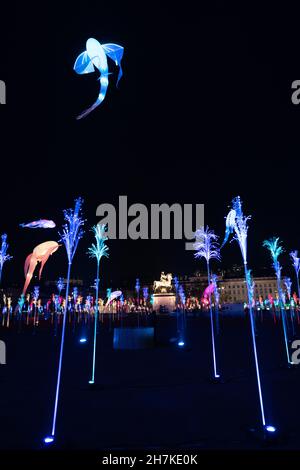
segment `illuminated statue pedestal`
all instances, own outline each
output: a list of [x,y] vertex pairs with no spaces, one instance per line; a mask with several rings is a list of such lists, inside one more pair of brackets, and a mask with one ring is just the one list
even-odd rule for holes
[[176,296],[174,293],[170,293],[166,292],[167,293],[160,292],[162,293],[157,293],[153,294],[153,309],[158,312],[159,312],[160,309],[164,309],[166,311],[170,312],[175,310],[176,306]]

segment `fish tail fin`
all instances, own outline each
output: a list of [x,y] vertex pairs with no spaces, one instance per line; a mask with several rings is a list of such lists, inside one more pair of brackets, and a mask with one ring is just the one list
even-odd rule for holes
[[89,114],[97,107],[102,103],[106,95],[106,93],[108,86],[108,81],[107,74],[101,74],[100,79],[100,92],[97,99],[95,103],[80,114],[76,119],[79,120],[85,117]]
[[98,98],[95,103],[84,111],[79,115],[75,118],[78,120],[79,120],[85,117],[92,112],[95,108],[99,106],[101,102]]
[[36,266],[37,262],[36,256],[32,253],[28,255],[25,261],[24,268],[25,279],[25,283],[23,289],[23,295],[25,295],[27,289],[32,278],[34,270]]

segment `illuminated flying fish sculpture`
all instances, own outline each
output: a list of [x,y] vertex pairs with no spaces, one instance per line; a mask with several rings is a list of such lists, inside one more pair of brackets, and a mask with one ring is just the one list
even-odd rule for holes
[[35,269],[39,261],[41,264],[39,272],[39,279],[41,278],[42,270],[50,255],[51,255],[61,246],[57,242],[53,241],[48,241],[38,245],[34,248],[33,252],[27,256],[24,266],[25,282],[23,290],[23,294],[24,296],[31,280]]
[[74,69],[77,74],[85,74],[94,72],[96,68],[100,73],[100,89],[98,97],[94,104],[79,115],[76,119],[80,119],[86,116],[98,106],[101,104],[105,97],[108,86],[108,74],[109,76],[108,68],[107,57],[111,58],[119,68],[119,72],[117,81],[117,85],[123,73],[122,72],[121,61],[123,56],[124,48],[119,45],[111,43],[101,45],[95,38],[89,38],[86,43],[86,51],[82,52],[77,58],[74,65]]
[[55,228],[56,224],[51,220],[43,219],[41,219],[39,220],[27,223],[24,223],[20,224],[20,227],[25,228]]
[[115,291],[111,293],[107,301],[105,306],[108,306],[110,302],[111,303],[114,300],[122,295],[122,291]]
[[234,232],[236,221],[236,211],[235,209],[231,209],[228,214],[226,218],[226,226],[225,235],[223,243],[221,247],[222,247],[225,245],[229,238],[230,234],[231,234]]

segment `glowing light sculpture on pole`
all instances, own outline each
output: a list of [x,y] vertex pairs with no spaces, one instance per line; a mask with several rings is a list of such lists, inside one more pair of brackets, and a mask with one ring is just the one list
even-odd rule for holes
[[86,43],[86,51],[82,52],[77,58],[74,65],[74,69],[77,74],[85,74],[94,72],[96,68],[100,73],[100,89],[98,97],[94,104],[79,115],[76,119],[80,119],[87,116],[92,111],[102,103],[105,97],[109,82],[108,77],[109,73],[108,68],[107,57],[111,58],[119,68],[119,72],[117,81],[117,85],[123,73],[122,71],[121,62],[123,56],[124,48],[119,45],[111,43],[103,44],[101,46],[100,42],[93,38],[89,38]]
[[[210,260],[215,259],[219,261],[220,259],[220,252],[218,242],[217,244],[218,236],[214,232],[207,227],[201,227],[195,232],[196,241],[194,244],[194,248],[196,251],[195,258],[205,258],[207,267],[208,287],[211,283],[210,266]],[[215,342],[214,323],[214,319],[211,300],[211,292],[209,289],[208,298],[209,296],[210,319],[211,329],[212,351],[213,357],[214,379],[216,382],[220,377],[217,368],[216,351]]]
[[66,323],[68,308],[70,277],[72,263],[79,241],[83,235],[83,231],[82,227],[84,223],[81,214],[83,201],[80,197],[75,200],[75,209],[68,209],[63,211],[65,220],[66,221],[60,234],[61,240],[64,244],[66,249],[68,261],[68,267],[66,289],[66,295],[62,329],[60,351],[58,370],[54,409],[51,435],[46,437],[44,440],[45,445],[53,443],[55,436],[57,412],[60,388],[62,363],[64,347],[64,343]]
[[251,272],[247,266],[247,237],[248,227],[247,222],[250,218],[250,216],[244,216],[242,209],[242,205],[239,195],[232,200],[232,207],[226,218],[226,228],[224,240],[221,246],[221,249],[228,240],[231,234],[234,234],[233,240],[237,241],[239,245],[243,260],[247,290],[252,340],[258,390],[261,415],[261,419],[264,431],[268,433],[274,432],[276,429],[272,426],[266,424],[262,391],[256,343],[254,319],[252,306],[253,298],[253,285],[251,279]]
[[294,315],[293,300],[291,296],[292,282],[290,278],[289,277],[285,277],[283,280],[284,284],[285,285],[288,297],[290,314],[290,317],[292,329],[292,334],[294,337],[295,333],[294,320]]
[[92,244],[92,246],[88,249],[88,253],[91,258],[96,258],[97,263],[96,280],[96,290],[95,307],[94,330],[93,356],[92,365],[92,376],[89,384],[93,385],[95,382],[96,349],[97,329],[98,320],[99,284],[99,277],[100,261],[102,257],[108,257],[108,248],[105,243],[108,239],[105,225],[98,224],[92,228],[96,240],[96,244]]
[[299,277],[300,263],[300,259],[298,256],[298,251],[296,250],[291,252],[290,253],[290,258],[291,256],[293,266],[295,270],[297,283],[297,289],[298,299],[300,298],[300,294]]
[[60,276],[56,283],[57,288],[59,293],[59,295],[61,295],[61,291],[63,290],[65,286],[64,279],[61,277]]
[[137,295],[137,306],[139,306],[139,301],[140,285],[140,281],[138,277],[136,280],[135,288]]
[[282,268],[279,262],[278,258],[280,254],[284,251],[279,238],[274,237],[270,239],[263,242],[263,246],[267,248],[270,252],[273,263],[273,266],[275,271],[277,282],[277,288],[279,300],[279,304],[281,313],[283,329],[285,346],[288,364],[291,364],[289,351],[288,338],[286,319],[286,314],[283,303],[283,294],[281,286],[281,270]]
[[7,242],[7,234],[2,234],[1,238],[2,240],[0,252],[0,282],[1,284],[2,277],[2,273],[3,267],[5,262],[13,258],[11,257],[13,256],[8,255],[7,252],[9,246]]
[[143,287],[143,298],[145,303],[146,303],[149,296],[148,289],[148,287]]

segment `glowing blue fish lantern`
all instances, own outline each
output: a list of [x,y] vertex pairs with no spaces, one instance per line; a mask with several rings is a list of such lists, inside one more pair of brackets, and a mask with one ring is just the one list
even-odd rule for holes
[[94,72],[96,68],[100,73],[100,90],[97,99],[93,105],[81,113],[76,119],[80,119],[87,116],[92,111],[101,104],[105,97],[109,82],[108,77],[109,73],[108,68],[107,57],[111,58],[119,68],[119,72],[117,81],[117,85],[123,73],[122,71],[121,62],[123,56],[124,48],[119,45],[111,43],[101,45],[100,42],[93,38],[89,38],[86,43],[86,51],[82,52],[77,58],[74,65],[74,69],[77,74],[85,74]]

